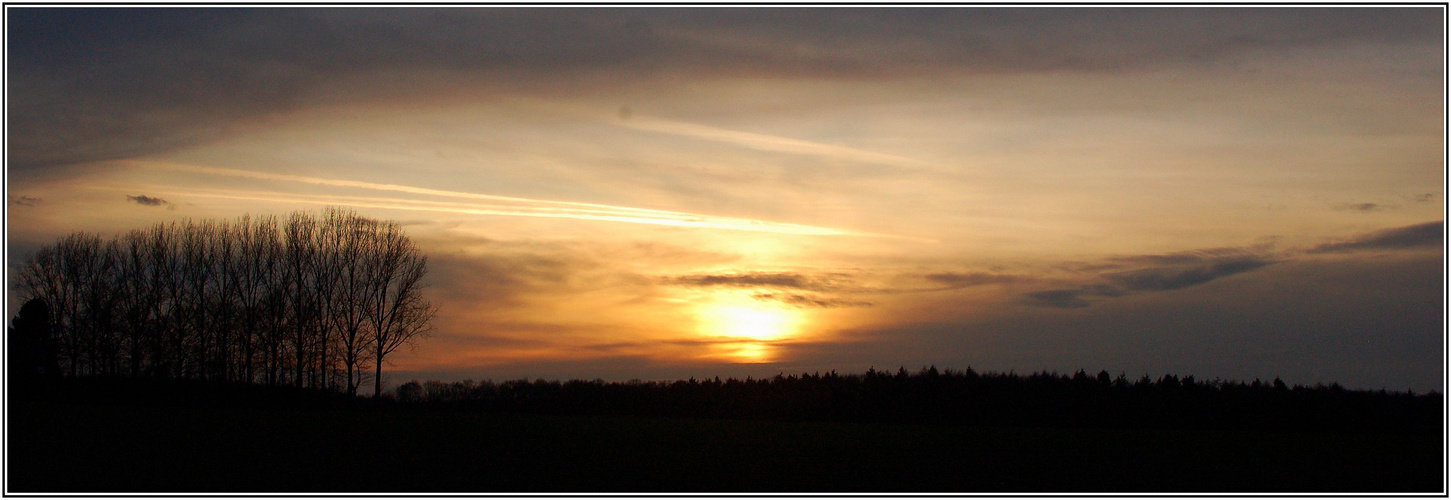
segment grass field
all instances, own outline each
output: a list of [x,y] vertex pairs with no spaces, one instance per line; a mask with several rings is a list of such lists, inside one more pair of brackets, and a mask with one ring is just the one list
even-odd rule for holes
[[435,410],[177,407],[21,401],[9,404],[7,451],[7,492],[1054,492],[1442,492],[1443,451],[1439,436],[1211,431],[1012,428],[473,413]]

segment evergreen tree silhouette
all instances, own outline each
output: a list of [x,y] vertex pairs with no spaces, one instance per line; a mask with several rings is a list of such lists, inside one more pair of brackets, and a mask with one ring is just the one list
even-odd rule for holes
[[28,301],[22,306],[8,331],[9,377],[13,384],[32,384],[39,379],[58,377],[60,370],[56,360],[54,341],[51,334],[51,310],[45,299],[35,298]]

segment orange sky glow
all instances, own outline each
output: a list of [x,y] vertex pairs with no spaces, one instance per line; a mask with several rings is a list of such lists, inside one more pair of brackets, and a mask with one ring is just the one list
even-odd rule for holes
[[[84,12],[9,8],[11,46],[7,225],[9,271],[33,249],[73,230],[115,234],[161,221],[350,207],[367,216],[398,221],[429,257],[429,296],[440,308],[431,338],[397,354],[384,372],[390,385],[413,379],[659,379],[917,367],[1161,373],[1426,390],[1443,381],[1444,8],[989,8],[927,9],[185,9],[158,16],[132,8],[93,15],[125,27],[153,26],[173,39],[102,30],[76,42],[62,36],[101,21]],[[142,195],[165,201],[152,207],[133,202]]]

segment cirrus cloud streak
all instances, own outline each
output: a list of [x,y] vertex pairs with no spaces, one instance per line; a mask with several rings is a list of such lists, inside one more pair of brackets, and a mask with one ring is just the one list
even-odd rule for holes
[[440,203],[431,201],[332,195],[296,196],[281,195],[277,193],[213,190],[209,192],[195,192],[197,196],[217,198],[316,204],[338,204],[359,207],[469,214],[557,218],[701,228],[765,232],[797,235],[905,238],[901,236],[861,232],[809,225],[590,203],[493,195],[340,179],[333,179],[153,161],[126,161],[118,163],[147,168],[220,176],[348,188],[355,188],[449,198],[487,200],[493,204]]

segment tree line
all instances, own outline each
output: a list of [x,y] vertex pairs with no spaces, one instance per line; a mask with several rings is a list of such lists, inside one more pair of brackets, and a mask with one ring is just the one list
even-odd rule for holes
[[380,395],[382,367],[388,355],[427,334],[436,309],[423,294],[427,259],[396,222],[372,220],[349,210],[329,207],[320,213],[294,212],[287,217],[246,215],[230,220],[183,220],[157,224],[106,239],[97,234],[76,231],[32,253],[19,271],[19,290],[27,301],[19,316],[43,316],[46,320],[25,322],[43,325],[42,340],[28,342],[45,355],[28,356],[31,372],[57,371],[61,376],[116,375],[243,382],[336,390],[355,395],[369,378]]
[[1081,370],[1071,375],[1046,372],[1019,374],[937,369],[934,365],[916,372],[871,370],[860,374],[816,373],[745,379],[693,379],[668,382],[634,381],[629,382],[518,380],[507,381],[409,382],[396,388],[396,399],[404,406],[494,411],[763,420],[864,422],[929,424],[1155,429],[1219,429],[1301,431],[1437,433],[1442,429],[1441,395],[1347,389],[1337,384],[1289,385],[1277,378],[1269,382],[1209,380],[1167,374],[1155,379],[1145,375],[1135,380],[1101,371],[1096,376]]

